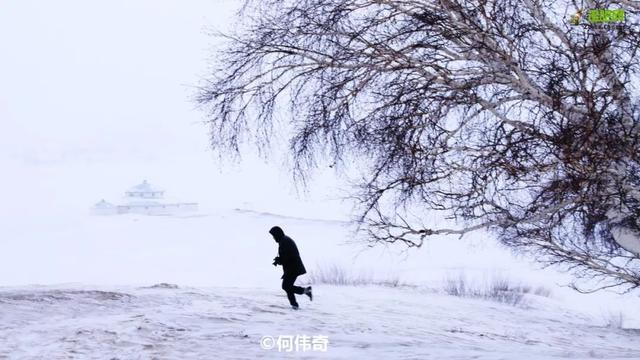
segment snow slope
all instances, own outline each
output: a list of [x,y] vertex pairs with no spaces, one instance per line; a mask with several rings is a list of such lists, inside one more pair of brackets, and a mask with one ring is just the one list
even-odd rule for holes
[[[526,309],[481,300],[465,299],[441,295],[417,288],[351,287],[315,286],[315,302],[300,299],[301,311],[292,311],[285,306],[286,298],[278,289],[218,287],[214,288],[118,287],[57,286],[41,287],[3,288],[0,292],[0,359],[245,359],[265,358],[398,359],[586,359],[596,358],[617,359],[640,359],[640,345],[637,341],[638,330],[611,329],[595,325],[593,319],[565,308],[550,299],[533,297]],[[260,345],[262,336],[328,335],[327,350],[286,353],[277,349],[265,350]]]

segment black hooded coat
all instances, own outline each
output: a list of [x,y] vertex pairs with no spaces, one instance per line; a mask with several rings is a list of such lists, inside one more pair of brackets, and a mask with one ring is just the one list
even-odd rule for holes
[[306,270],[304,266],[295,243],[290,237],[286,236],[280,227],[273,227],[269,232],[279,244],[278,254],[278,258],[276,259],[276,263],[282,265],[283,269],[283,274],[282,279],[286,276],[298,276],[306,273]]

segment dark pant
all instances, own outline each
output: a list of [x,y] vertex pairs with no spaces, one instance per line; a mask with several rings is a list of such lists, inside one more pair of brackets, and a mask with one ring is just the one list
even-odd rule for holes
[[298,275],[283,275],[282,288],[286,293],[289,301],[292,306],[298,306],[295,296],[295,294],[304,294],[304,287],[295,286],[294,284]]

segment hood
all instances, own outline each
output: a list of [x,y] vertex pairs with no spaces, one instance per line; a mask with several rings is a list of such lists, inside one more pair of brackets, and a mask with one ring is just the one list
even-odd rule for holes
[[273,226],[269,231],[270,234],[274,237],[277,242],[285,236],[284,231],[278,226]]

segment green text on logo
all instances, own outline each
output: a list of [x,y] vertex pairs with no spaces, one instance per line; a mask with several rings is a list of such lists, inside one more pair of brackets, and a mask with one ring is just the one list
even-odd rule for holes
[[605,23],[620,22],[624,22],[625,18],[624,10],[620,9],[611,10],[609,9],[593,9],[589,10],[588,9],[587,20],[590,23]]

